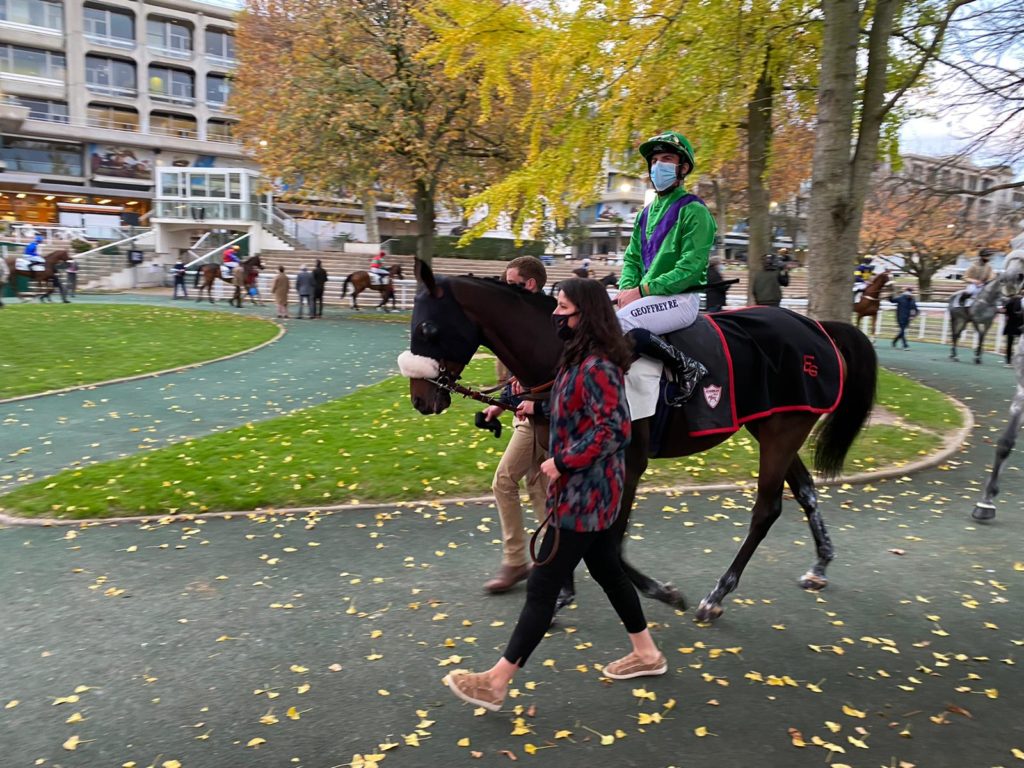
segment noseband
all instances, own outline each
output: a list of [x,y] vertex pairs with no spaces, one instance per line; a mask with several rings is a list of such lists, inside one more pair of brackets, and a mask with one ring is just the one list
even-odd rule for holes
[[450,393],[458,394],[466,398],[470,398],[489,405],[506,408],[507,404],[493,398],[489,397],[484,393],[490,393],[500,390],[505,384],[500,384],[494,387],[483,390],[475,390],[456,383],[462,375],[448,370],[444,362],[438,362],[438,375],[434,378],[424,379],[437,387]]

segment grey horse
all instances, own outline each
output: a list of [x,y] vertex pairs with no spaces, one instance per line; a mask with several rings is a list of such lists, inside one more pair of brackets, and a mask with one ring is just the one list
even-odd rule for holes
[[[1014,446],[1017,434],[1024,419],[1024,336],[1019,341],[1013,360],[1013,365],[1016,376],[1016,391],[1009,408],[1009,421],[997,444],[996,453],[989,479],[984,490],[983,499],[975,504],[972,516],[976,521],[989,521],[995,518],[995,509],[994,500],[999,491],[999,478],[1003,465]],[[1004,271],[998,281],[1004,298],[1010,298],[1024,292],[1024,251],[1015,251],[1007,261]]]
[[1002,281],[997,278],[986,283],[967,306],[962,306],[962,300],[965,296],[966,291],[959,291],[951,296],[948,303],[948,310],[951,322],[952,343],[949,358],[957,361],[957,342],[969,323],[973,325],[977,335],[977,343],[974,354],[974,362],[979,365],[982,361],[982,353],[985,337],[996,315],[999,306]]

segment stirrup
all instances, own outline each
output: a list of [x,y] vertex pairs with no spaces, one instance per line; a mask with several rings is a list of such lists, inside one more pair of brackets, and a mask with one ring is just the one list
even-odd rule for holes
[[705,366],[698,361],[693,360],[694,367],[689,368],[681,373],[673,371],[676,380],[677,392],[674,396],[666,397],[666,403],[671,407],[679,407],[691,399],[696,392],[701,380],[706,376],[708,372]]

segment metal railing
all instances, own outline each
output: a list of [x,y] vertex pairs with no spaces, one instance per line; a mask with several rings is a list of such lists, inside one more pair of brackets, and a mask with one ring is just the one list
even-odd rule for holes
[[228,247],[239,243],[249,237],[249,233],[245,233],[221,245],[186,264],[184,268],[189,269],[208,263],[215,263],[215,258],[223,252]]

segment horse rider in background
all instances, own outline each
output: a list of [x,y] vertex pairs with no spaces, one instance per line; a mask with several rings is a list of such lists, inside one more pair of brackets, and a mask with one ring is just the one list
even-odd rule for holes
[[636,219],[631,237],[623,257],[617,315],[623,329],[633,340],[636,352],[662,361],[675,378],[680,392],[668,403],[677,407],[690,398],[707,371],[703,365],[668,343],[659,335],[689,327],[697,317],[700,301],[698,289],[705,286],[709,255],[716,232],[715,220],[702,199],[685,191],[684,180],[695,167],[694,152],[689,140],[680,133],[668,130],[649,139],[639,147],[657,196]]
[[390,281],[390,273],[389,269],[385,267],[383,261],[385,254],[382,250],[371,259],[369,270],[373,284],[376,285],[383,285]]
[[39,251],[44,240],[43,234],[37,234],[25,247],[23,256],[29,261],[29,271],[36,270],[35,265],[40,265],[37,269],[45,269],[45,259]]
[[994,249],[988,248],[981,248],[978,254],[978,260],[967,269],[964,275],[966,286],[961,296],[961,306],[968,306],[969,302],[981,289],[984,285],[995,278],[995,274],[990,262]]

